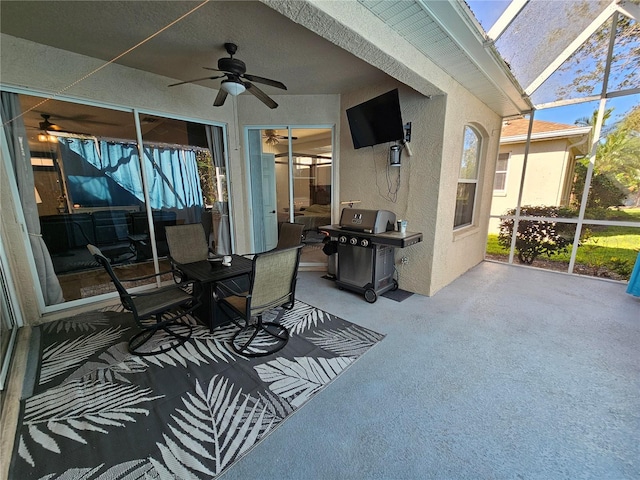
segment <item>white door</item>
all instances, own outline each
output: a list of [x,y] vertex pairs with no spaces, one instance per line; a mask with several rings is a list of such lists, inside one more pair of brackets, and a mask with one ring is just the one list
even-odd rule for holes
[[275,248],[277,244],[278,238],[277,205],[275,167],[275,156],[272,154],[262,154],[262,197],[263,203],[262,208],[264,223],[264,234],[265,250],[269,250]]
[[277,243],[277,208],[275,162],[275,154],[263,153],[262,134],[260,129],[248,129],[248,137],[249,177],[251,193],[251,202],[253,230],[253,246],[252,251],[256,253],[266,251],[275,247]]

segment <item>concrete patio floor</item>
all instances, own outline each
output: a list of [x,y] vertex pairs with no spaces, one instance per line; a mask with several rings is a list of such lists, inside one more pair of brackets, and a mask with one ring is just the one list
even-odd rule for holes
[[357,294],[339,290],[316,272],[301,272],[296,297],[348,320],[386,334],[386,338],[227,472],[223,479],[550,479],[640,479],[640,299],[626,294],[624,284],[484,261],[432,297],[414,295],[400,303],[384,298],[370,305]]
[[[640,479],[640,299],[626,294],[624,284],[484,261],[432,297],[414,295],[400,303],[383,297],[371,305],[358,294],[340,290],[320,272],[300,272],[296,298],[358,324],[386,334],[386,338],[220,477],[230,479],[536,479]],[[3,472],[8,460],[5,437],[2,443]]]

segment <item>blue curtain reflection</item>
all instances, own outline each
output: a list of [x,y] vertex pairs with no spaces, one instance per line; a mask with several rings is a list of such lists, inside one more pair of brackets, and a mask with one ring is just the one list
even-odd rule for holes
[[[71,203],[87,207],[144,205],[144,200],[141,170],[137,146],[132,144],[73,138],[60,138],[61,157]],[[195,151],[175,147],[153,146],[145,145],[143,166],[149,183],[149,198],[152,209],[168,209],[200,211],[203,204]],[[187,218],[193,215],[187,214]]]
[[144,166],[149,184],[149,194],[152,208],[172,208],[183,209],[203,205],[202,192],[200,185],[195,152],[190,150],[159,147],[145,146],[144,151],[145,160]]

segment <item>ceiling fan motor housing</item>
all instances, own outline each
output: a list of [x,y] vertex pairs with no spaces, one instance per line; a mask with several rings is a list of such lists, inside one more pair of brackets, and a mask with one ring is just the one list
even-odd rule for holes
[[241,60],[233,58],[220,58],[218,61],[218,69],[225,72],[229,72],[238,75],[243,75],[246,71],[246,67],[245,63]]

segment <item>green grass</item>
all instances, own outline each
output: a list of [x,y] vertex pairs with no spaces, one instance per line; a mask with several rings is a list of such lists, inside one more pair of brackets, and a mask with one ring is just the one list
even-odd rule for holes
[[[633,267],[640,249],[640,228],[631,227],[599,226],[591,226],[591,237],[584,241],[578,249],[576,263],[591,266],[604,266],[611,267],[620,263],[626,263],[629,267]],[[508,255],[508,250],[498,245],[498,234],[489,234],[486,253],[496,255]],[[640,208],[634,209],[625,209],[622,216],[625,221],[640,221]],[[543,259],[563,263],[569,262],[573,246],[569,246],[569,252],[548,257],[544,256]]]

